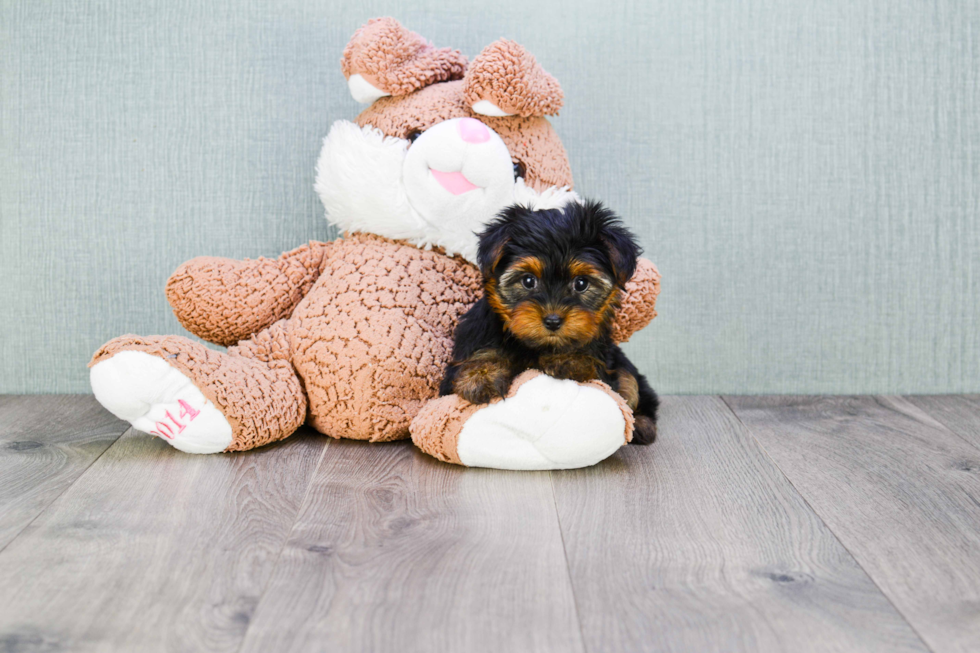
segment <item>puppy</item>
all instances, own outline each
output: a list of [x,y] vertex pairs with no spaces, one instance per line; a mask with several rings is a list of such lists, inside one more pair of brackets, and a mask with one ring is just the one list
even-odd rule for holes
[[440,387],[440,395],[456,394],[477,405],[505,395],[513,379],[525,369],[536,368],[555,378],[579,381],[602,380],[625,399],[635,415],[634,444],[650,444],[655,438],[659,398],[643,376],[610,337],[611,328],[626,282],[632,277],[640,250],[631,234],[611,211],[598,202],[572,203],[561,209],[534,211],[519,205],[507,208],[481,232],[477,259],[484,281],[484,296],[461,318],[454,335],[453,356]]

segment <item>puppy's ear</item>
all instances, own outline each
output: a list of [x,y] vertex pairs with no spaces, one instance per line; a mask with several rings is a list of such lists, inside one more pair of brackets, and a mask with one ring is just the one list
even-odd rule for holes
[[488,224],[484,230],[479,236],[479,243],[477,257],[477,262],[484,279],[492,276],[501,260],[510,241],[509,230],[510,224],[506,217],[501,216]]
[[591,201],[586,203],[585,209],[598,228],[598,236],[604,247],[609,258],[617,285],[623,288],[632,277],[635,272],[641,249],[630,231],[626,228],[615,214],[599,202]]

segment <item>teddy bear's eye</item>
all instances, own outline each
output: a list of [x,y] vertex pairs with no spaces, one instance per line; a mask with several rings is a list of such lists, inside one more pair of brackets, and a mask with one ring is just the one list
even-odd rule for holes
[[525,165],[519,161],[515,161],[513,164],[513,169],[515,180],[518,178],[525,178],[526,169]]
[[422,133],[422,130],[414,129],[410,130],[406,136],[406,138],[410,143],[414,143],[419,137]]

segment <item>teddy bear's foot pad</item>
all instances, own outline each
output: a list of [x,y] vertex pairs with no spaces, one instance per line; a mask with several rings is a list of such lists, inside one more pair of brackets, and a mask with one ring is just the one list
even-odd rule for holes
[[609,394],[596,387],[554,378],[541,374],[522,384],[515,394],[505,400],[480,409],[467,420],[459,434],[457,449],[460,461],[467,466],[520,470],[569,469],[593,465],[609,456],[624,444],[625,419],[619,405]]
[[232,427],[215,405],[207,399],[188,377],[156,356],[141,351],[122,351],[94,365],[90,373],[91,386],[97,400],[114,415],[132,424],[137,430],[159,436],[171,446],[188,453],[213,453],[224,451],[232,442]]

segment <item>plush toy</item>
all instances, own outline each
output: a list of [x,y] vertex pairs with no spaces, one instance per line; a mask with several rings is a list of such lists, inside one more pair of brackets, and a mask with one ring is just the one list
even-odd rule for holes
[[[336,121],[324,140],[314,185],[332,222],[345,232],[334,242],[312,242],[273,259],[194,258],[177,269],[166,284],[167,297],[183,327],[205,340],[228,347],[226,354],[180,336],[122,336],[103,345],[90,362],[94,395],[110,412],[183,451],[197,453],[246,450],[287,437],[304,423],[332,437],[386,442],[411,436],[421,449],[442,460],[466,465],[520,469],[569,468],[595,464],[630,439],[633,417],[622,399],[599,382],[581,384],[528,371],[514,382],[507,398],[487,405],[469,405],[454,396],[436,399],[438,385],[451,352],[454,325],[480,294],[475,232],[510,202],[546,209],[577,200],[564,147],[544,115],[555,114],[563,102],[560,86],[520,45],[503,39],[488,46],[470,63],[457,51],[435,47],[391,18],[372,20],[356,32],[343,52],[342,69],[355,100],[371,104],[354,121]],[[614,332],[620,342],[653,319],[660,277],[652,264],[643,260],[628,286]]]

